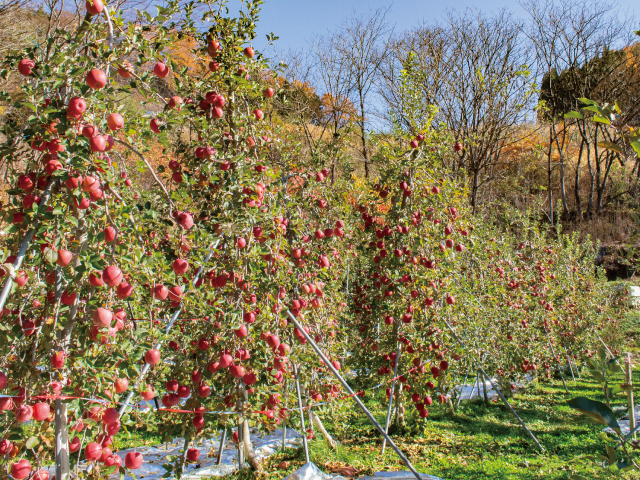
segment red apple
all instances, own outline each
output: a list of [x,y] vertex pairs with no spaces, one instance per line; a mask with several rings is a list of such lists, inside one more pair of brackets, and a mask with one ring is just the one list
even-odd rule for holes
[[140,392],[141,396],[145,401],[149,401],[153,399],[155,397],[156,393],[154,387],[151,385],[146,385],[145,389]]
[[189,263],[186,260],[178,258],[173,262],[172,267],[175,273],[178,274],[185,274],[189,267]]
[[101,0],[87,0],[85,5],[87,12],[88,13],[93,16],[100,14],[103,10],[104,6]]
[[49,417],[50,411],[50,407],[48,403],[40,402],[42,403],[37,403],[33,405],[33,419],[37,421],[42,421]]
[[87,83],[92,89],[97,90],[102,89],[106,85],[107,79],[106,74],[102,70],[98,69],[93,69],[87,74],[86,81]]
[[90,462],[99,460],[102,455],[102,446],[95,442],[91,442],[85,447],[84,454],[86,460]]
[[30,462],[26,459],[22,459],[17,462],[13,463],[11,466],[10,472],[12,477],[17,480],[21,480],[26,478],[30,475],[31,471],[31,466]]
[[33,480],[49,480],[50,476],[48,471],[43,469],[40,469],[35,472],[33,476]]
[[118,113],[111,113],[107,118],[107,123],[110,129],[116,131],[122,129],[124,125],[124,120],[122,116]]
[[113,424],[119,421],[119,414],[117,409],[112,407],[111,407],[109,408],[108,408],[104,411],[102,419],[104,424],[108,425]]
[[120,394],[121,393],[125,392],[128,388],[129,383],[128,379],[124,378],[117,378],[114,383],[114,388],[115,392]]
[[29,59],[23,59],[19,62],[18,67],[18,71],[24,76],[29,76],[32,74],[32,70],[35,66],[35,62],[33,60]]
[[139,452],[128,452],[125,457],[125,464],[128,469],[133,470],[137,469],[141,467],[143,462],[143,455]]
[[169,101],[168,104],[169,108],[172,109],[177,107],[180,108],[180,107],[183,103],[183,101],[182,97],[178,96],[172,96]]
[[153,132],[157,134],[161,133],[160,132],[160,121],[156,118],[155,118],[150,121],[150,127]]
[[166,65],[162,62],[157,62],[155,66],[154,67],[153,72],[157,77],[162,78],[166,78],[169,73],[169,69],[167,65]]
[[153,365],[157,364],[160,360],[160,352],[156,349],[150,349],[145,353],[144,358],[145,362],[151,365]]
[[123,278],[122,271],[118,267],[114,266],[108,266],[102,273],[102,278],[104,282],[110,287],[114,287],[118,285],[122,282]]
[[87,107],[86,102],[83,98],[77,97],[72,97],[69,101],[67,111],[70,116],[75,117],[79,117],[85,112]]
[[73,253],[70,251],[62,249],[58,250],[58,257],[55,263],[63,267],[69,265],[69,264],[73,258]]
[[125,299],[129,297],[133,294],[133,286],[127,282],[123,282],[119,284],[117,288],[116,293],[119,299]]
[[200,451],[194,448],[188,449],[187,456],[187,457],[189,461],[195,462],[196,461],[200,458]]
[[107,145],[106,141],[106,137],[102,135],[97,135],[89,139],[90,149],[93,152],[105,152]]
[[102,278],[102,272],[98,271],[98,272],[91,273],[89,276],[89,280],[90,284],[96,287],[104,286],[104,282]]
[[169,291],[168,290],[165,286],[161,284],[158,284],[154,286],[153,291],[153,298],[162,301],[166,299],[168,295]]
[[27,405],[22,405],[16,412],[16,418],[19,423],[24,423],[28,421],[32,418],[33,414],[33,410],[31,406]]
[[94,311],[92,318],[94,323],[97,327],[102,328],[110,327],[111,323],[113,319],[113,313],[109,310],[105,308],[100,307]]
[[109,226],[104,229],[104,232],[105,242],[109,243],[115,241],[116,231],[113,227]]
[[70,453],[73,453],[79,450],[81,445],[81,441],[79,437],[75,436],[69,443],[69,449]]

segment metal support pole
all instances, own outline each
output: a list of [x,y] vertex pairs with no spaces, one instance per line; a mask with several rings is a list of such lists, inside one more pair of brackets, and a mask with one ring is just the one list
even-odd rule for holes
[[[395,385],[396,381],[397,371],[401,349],[401,345],[398,341],[393,377],[392,384],[390,392],[388,409],[386,417],[385,428],[385,433],[388,433],[388,430],[390,421],[393,402],[395,394]],[[386,447],[386,438],[384,438],[382,446],[382,454],[384,454]]]
[[296,388],[298,404],[302,433],[304,451],[305,455],[305,459],[307,464],[310,462],[309,458],[309,454],[304,414],[302,403],[301,392],[299,383],[298,370],[298,366],[294,364],[294,372]]
[[556,361],[557,369],[561,377],[566,394],[567,393],[569,393],[568,390],[564,376],[560,367],[560,365],[557,357],[555,353],[555,351],[551,342],[549,334],[545,326],[544,328],[545,330],[550,348],[555,361]]
[[65,480],[70,480],[70,475],[69,455],[68,446],[67,413],[67,405],[60,399],[55,399],[55,457],[56,479]]
[[523,421],[511,406],[498,387],[493,382],[481,366],[479,369],[487,380],[489,381],[493,388],[498,394],[507,407],[510,411],[516,418],[524,429],[540,449],[543,453],[545,450],[536,438]]
[[222,456],[224,449],[226,441],[227,434],[227,430],[225,427],[222,432],[220,442],[217,459],[216,464],[220,465],[222,461]]
[[[35,231],[35,227],[33,227],[27,231],[13,265],[15,270],[19,269],[23,261]],[[0,294],[0,310],[1,312],[12,289],[13,279],[11,275],[8,275],[2,291]],[[48,184],[42,196],[39,207],[45,206],[48,201],[54,181],[54,179],[51,179]]]
[[345,389],[352,397],[358,406],[387,441],[391,447],[398,455],[402,461],[418,480],[422,480],[421,476],[415,469],[411,463],[384,430],[382,426],[380,425],[351,388],[311,337],[293,315],[287,310],[287,315],[294,325],[301,333],[334,376],[336,377]]
[[[631,361],[631,354],[626,352],[625,359],[625,372],[627,388],[628,406],[630,426],[630,431],[634,431],[636,425],[635,412],[635,408],[633,390],[632,366]],[[635,431],[633,434],[634,440],[637,438]]]
[[[523,428],[543,453],[545,450],[533,434],[511,406],[498,387],[493,382],[480,365],[476,360],[476,362],[478,369],[490,383],[510,411],[516,418],[519,422]],[[444,321],[446,325],[456,338],[466,349],[466,345],[451,326],[445,319]]]
[[[182,302],[173,314],[165,329],[165,334],[169,333],[178,317],[182,311],[183,307]],[[119,410],[119,418],[123,415],[132,400],[134,394],[134,390],[130,390],[125,400]],[[149,364],[145,362],[139,378],[136,385],[142,380],[150,368]],[[218,240],[211,249],[203,263],[209,262],[214,253],[214,251],[220,241]],[[204,266],[200,266],[198,271],[194,278],[193,282],[194,286],[202,273]],[[158,342],[154,347],[156,349],[160,349],[162,342]]]

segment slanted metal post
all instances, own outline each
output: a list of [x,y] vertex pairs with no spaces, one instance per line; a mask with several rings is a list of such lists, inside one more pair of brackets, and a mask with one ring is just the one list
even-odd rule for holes
[[294,372],[296,388],[299,412],[302,432],[303,444],[305,456],[306,463],[310,462],[309,458],[309,454],[304,414],[302,403],[301,393],[298,372],[299,374],[298,366],[294,364]]
[[[388,431],[391,415],[392,408],[394,397],[397,371],[401,349],[401,345],[398,341],[393,377],[392,384],[390,392],[389,401],[386,419],[385,426],[385,433],[388,433]],[[383,439],[382,452],[383,456],[386,448],[386,439],[387,438]]]
[[330,371],[335,376],[345,389],[352,397],[358,406],[365,414],[376,428],[383,436],[398,455],[402,461],[418,480],[423,480],[420,475],[408,459],[396,445],[384,430],[384,428],[380,425],[351,388],[311,337],[293,315],[287,310],[287,315],[294,325],[301,333]]

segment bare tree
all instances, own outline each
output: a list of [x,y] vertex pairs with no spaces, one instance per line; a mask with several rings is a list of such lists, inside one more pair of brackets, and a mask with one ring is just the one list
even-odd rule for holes
[[383,65],[384,97],[391,112],[402,112],[402,98],[398,98],[398,68],[404,68],[411,57],[417,60],[420,73],[417,77],[421,84],[425,106],[430,103],[438,105],[439,111],[437,120],[443,122],[457,140],[465,145],[452,168],[467,171],[471,180],[471,202],[474,208],[479,203],[478,194],[482,186],[494,180],[494,166],[500,164],[502,150],[517,132],[517,127],[526,121],[534,78],[527,67],[532,55],[523,40],[520,23],[504,10],[490,16],[469,9],[462,13],[451,12],[441,24],[421,26],[391,43],[395,59]]
[[375,10],[367,16],[359,17],[354,16],[346,22],[342,28],[319,39],[316,45],[319,75],[328,93],[335,99],[342,102],[348,101],[357,107],[358,116],[354,119],[359,131],[360,148],[359,152],[364,163],[365,179],[370,176],[370,153],[368,149],[367,134],[371,119],[370,116],[374,114],[373,97],[379,69],[389,53],[384,45],[391,32],[391,28],[386,20],[388,8]]
[[[588,98],[605,102],[626,99],[626,103],[638,103],[629,100],[628,92],[633,90],[630,82],[637,81],[637,74],[632,73],[630,69],[637,69],[637,62],[629,62],[624,50],[631,44],[632,17],[623,20],[615,3],[568,0],[553,1],[521,0],[520,4],[529,14],[530,20],[524,31],[534,47],[536,75],[541,85],[540,119],[546,123],[549,130],[548,145],[546,149],[549,214],[552,224],[554,220],[553,178],[555,165],[559,166],[559,187],[564,217],[568,218],[570,211],[565,176],[569,156],[568,151],[577,137],[579,148],[574,180],[574,195],[577,219],[582,219],[582,200],[580,194],[582,162],[585,157],[589,176],[589,195],[586,213],[588,217],[603,207],[603,195],[615,159],[615,152],[598,149],[599,135],[602,142],[603,129],[584,116],[564,116],[582,106],[581,98]],[[554,162],[553,150],[557,151],[558,161]]]

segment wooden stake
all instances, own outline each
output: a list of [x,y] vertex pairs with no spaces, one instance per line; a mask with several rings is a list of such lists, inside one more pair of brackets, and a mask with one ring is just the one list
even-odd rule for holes
[[[630,431],[634,431],[636,425],[635,416],[635,408],[633,392],[633,380],[632,373],[631,354],[626,352],[625,359],[625,372],[627,388],[628,405],[629,411]],[[634,440],[638,437],[635,431],[633,435]]]
[[[395,385],[400,354],[401,348],[400,344],[398,343],[395,362],[394,367],[394,371],[391,389],[390,390],[390,395],[387,413],[385,427],[385,433],[388,433],[388,431],[393,403],[395,390]],[[384,454],[386,446],[386,437],[383,441],[382,450],[382,454]]]
[[220,442],[218,454],[216,464],[220,465],[222,461],[222,456],[224,449],[226,441],[227,434],[227,430],[226,425],[222,432]]
[[302,403],[301,393],[298,374],[298,369],[297,365],[294,365],[294,371],[296,388],[300,418],[302,432],[303,444],[305,455],[305,459],[307,464],[310,462],[305,421],[303,408]]

